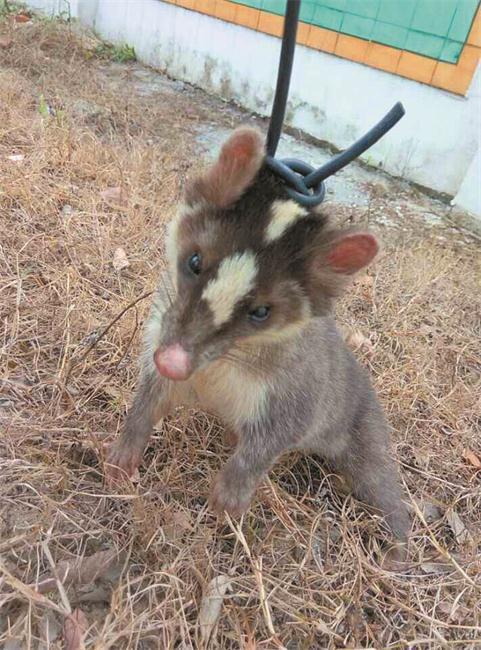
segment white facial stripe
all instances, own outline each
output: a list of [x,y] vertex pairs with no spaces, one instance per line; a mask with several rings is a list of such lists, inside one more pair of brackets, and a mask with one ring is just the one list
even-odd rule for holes
[[191,206],[184,204],[179,205],[176,213],[169,223],[167,227],[165,243],[166,256],[168,264],[175,286],[177,286],[177,268],[178,246],[178,232],[180,223],[182,219],[195,213],[202,209],[205,205],[205,202],[201,201]]
[[179,225],[182,215],[180,208],[168,224],[166,233],[165,246],[167,262],[175,285],[176,285],[177,257],[177,246]]
[[203,292],[202,296],[208,303],[213,315],[214,325],[218,327],[229,320],[237,303],[253,288],[258,269],[254,252],[246,251],[226,258],[220,264],[216,278],[209,281]]
[[285,200],[287,201],[275,200],[271,207],[271,219],[266,229],[265,239],[268,244],[281,237],[286,230],[298,220],[308,214],[308,211],[302,207],[293,200]]
[[144,347],[143,345],[145,362],[150,364],[152,361],[152,356],[155,350],[159,345],[162,327],[163,316],[169,303],[166,293],[159,290],[154,296],[149,316],[144,327],[143,337]]

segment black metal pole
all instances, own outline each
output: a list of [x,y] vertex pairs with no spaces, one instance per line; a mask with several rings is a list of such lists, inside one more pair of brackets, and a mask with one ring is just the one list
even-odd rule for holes
[[405,110],[401,102],[397,102],[389,112],[367,133],[345,150],[334,157],[322,166],[305,177],[304,182],[308,188],[315,186],[344,167],[373,145],[391,129],[405,114]]
[[266,142],[266,165],[285,182],[287,193],[302,206],[311,207],[323,202],[325,191],[324,180],[345,166],[374,144],[402,118],[405,112],[400,101],[372,129],[347,149],[333,158],[316,170],[306,163],[295,159],[277,160],[275,156],[284,120],[295,51],[297,30],[301,0],[287,0],[282,42],[276,88]]
[[301,0],[287,0],[286,14],[285,15],[283,36],[276,89],[266,143],[267,155],[274,157],[282,129],[285,113],[295,49],[297,29]]

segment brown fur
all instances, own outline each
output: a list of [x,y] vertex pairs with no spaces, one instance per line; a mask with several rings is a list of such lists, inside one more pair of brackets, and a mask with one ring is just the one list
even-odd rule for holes
[[[324,217],[314,211],[290,221],[275,239],[266,235],[272,216],[271,206],[288,199],[282,182],[259,164],[258,134],[243,130],[225,143],[219,159],[205,175],[195,180],[187,189],[187,204],[192,207],[181,216],[176,229],[177,261],[171,271],[178,278],[172,306],[160,293],[156,299],[146,333],[146,352],[137,392],[122,435],[109,456],[113,476],[121,470],[130,473],[139,462],[154,423],[176,405],[197,403],[221,416],[237,438],[236,450],[214,483],[210,502],[216,510],[238,515],[248,507],[256,488],[275,461],[286,451],[297,449],[320,454],[349,481],[354,493],[382,511],[397,538],[405,541],[410,523],[402,500],[396,468],[390,456],[388,428],[368,377],[342,341],[331,315],[333,299],[343,290],[352,274],[369,263],[377,252],[377,243],[372,234],[332,230]],[[229,291],[229,282],[221,283],[222,261],[245,253],[255,260],[243,296],[238,282],[227,322],[216,321],[212,303],[204,298],[207,285]],[[179,344],[188,352],[194,374],[185,382],[173,382],[157,375],[152,359],[154,349]],[[252,323],[248,312],[260,305],[270,305],[270,317],[263,323]],[[188,270],[187,260],[194,252],[202,255],[202,271],[197,277]]]
[[237,200],[252,181],[259,170],[263,160],[264,153],[262,136],[254,129],[243,128],[237,130],[231,138],[222,147],[219,158],[206,174],[197,178],[191,185],[187,192],[187,201],[191,204],[202,198],[212,206],[223,208],[227,207]]

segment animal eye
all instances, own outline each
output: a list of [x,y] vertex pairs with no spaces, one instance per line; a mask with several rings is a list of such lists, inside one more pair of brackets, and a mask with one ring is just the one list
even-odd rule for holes
[[270,306],[259,306],[249,312],[249,319],[255,322],[263,322],[269,317],[270,313]]
[[194,254],[190,256],[187,263],[190,270],[193,274],[198,275],[200,274],[202,265],[201,264],[201,257],[198,253],[194,253]]

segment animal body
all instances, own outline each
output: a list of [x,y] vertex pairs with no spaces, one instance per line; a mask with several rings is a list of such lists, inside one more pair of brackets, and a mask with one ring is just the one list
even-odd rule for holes
[[282,454],[293,449],[319,454],[348,481],[355,495],[381,511],[398,540],[405,542],[410,522],[401,497],[397,468],[390,455],[388,426],[367,375],[342,340],[332,316],[333,303],[355,273],[373,261],[379,247],[372,233],[335,229],[320,213],[307,210],[288,198],[284,185],[265,165],[264,141],[256,130],[245,128],[235,131],[222,148],[218,159],[208,170],[188,183],[182,205],[168,228],[166,249],[173,285],[172,298],[159,286],[146,327],[142,366],[134,400],[121,435],[109,453],[110,476],[131,475],[140,462],[154,425],[177,405],[198,405],[219,415],[233,433],[235,451],[214,481],[210,502],[215,511],[238,515],[248,508],[259,483]]

